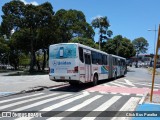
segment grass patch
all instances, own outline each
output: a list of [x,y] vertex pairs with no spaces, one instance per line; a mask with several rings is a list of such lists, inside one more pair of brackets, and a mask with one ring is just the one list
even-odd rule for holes
[[[148,68],[149,74],[153,74],[153,67],[150,67]],[[160,72],[156,71],[156,68],[155,70],[155,75],[160,75]]]

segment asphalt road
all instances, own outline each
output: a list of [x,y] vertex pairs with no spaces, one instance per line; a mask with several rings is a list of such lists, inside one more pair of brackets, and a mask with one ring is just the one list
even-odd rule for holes
[[[5,119],[15,119],[19,120],[40,119],[58,120],[63,119],[68,120],[73,119],[77,120],[82,119],[102,119],[106,120],[106,115],[108,115],[107,120],[112,119],[110,120],[120,119],[115,117],[119,115],[125,117],[126,113],[120,113],[117,111],[134,111],[137,105],[145,93],[150,91],[152,74],[151,76],[146,69],[140,68],[130,68],[130,70],[125,77],[122,77],[115,80],[110,80],[100,81],[98,85],[94,87],[89,84],[84,84],[77,86],[73,87],[66,84],[61,86],[53,87],[56,83],[50,81],[46,75],[42,76],[1,76],[0,80],[1,84],[4,88],[8,85],[8,89],[12,90],[13,85],[15,90],[19,86],[23,89],[28,88],[25,86],[32,84],[33,87],[38,86],[46,86],[50,87],[41,91],[35,91],[35,92],[13,95],[6,97],[0,97],[0,111],[12,112],[12,116],[16,118],[2,118]],[[13,112],[18,112],[20,113],[25,111],[25,115],[34,111],[39,115],[41,114],[43,118],[32,118],[34,117],[28,118],[23,117],[18,119]],[[159,91],[160,85],[157,80],[154,91]],[[104,111],[110,112],[112,113],[101,113]],[[18,115],[24,115],[23,113]],[[158,80],[158,77],[155,79]],[[54,114],[54,119],[53,117]]]
[[[137,82],[141,82],[152,83],[152,74],[150,73],[149,72],[147,68],[142,68],[128,67],[128,72],[126,76],[126,79],[128,79],[132,81],[133,80]],[[160,84],[160,75],[155,75],[155,83]],[[156,70],[159,71],[159,69]]]

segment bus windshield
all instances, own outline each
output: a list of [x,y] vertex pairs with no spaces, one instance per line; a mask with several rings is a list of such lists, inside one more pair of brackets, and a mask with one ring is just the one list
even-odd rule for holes
[[49,51],[49,55],[50,59],[57,59],[72,58],[76,58],[76,45],[74,44],[61,44],[59,45],[51,46]]

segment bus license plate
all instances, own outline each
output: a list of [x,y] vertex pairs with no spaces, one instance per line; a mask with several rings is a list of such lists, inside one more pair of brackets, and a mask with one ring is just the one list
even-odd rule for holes
[[61,76],[60,79],[65,79],[65,77],[63,76]]

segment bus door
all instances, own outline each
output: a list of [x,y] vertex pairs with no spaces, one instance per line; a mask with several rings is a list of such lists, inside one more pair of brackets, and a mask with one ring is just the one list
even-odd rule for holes
[[107,78],[112,78],[113,76],[113,59],[112,55],[109,55],[108,58],[109,71],[109,77]]
[[91,72],[92,74],[91,69],[91,51],[87,50],[84,50],[85,66],[85,80],[86,82],[90,82],[91,80]]
[[121,76],[121,62],[119,58],[118,60],[117,67],[118,65],[117,70],[117,76]]

